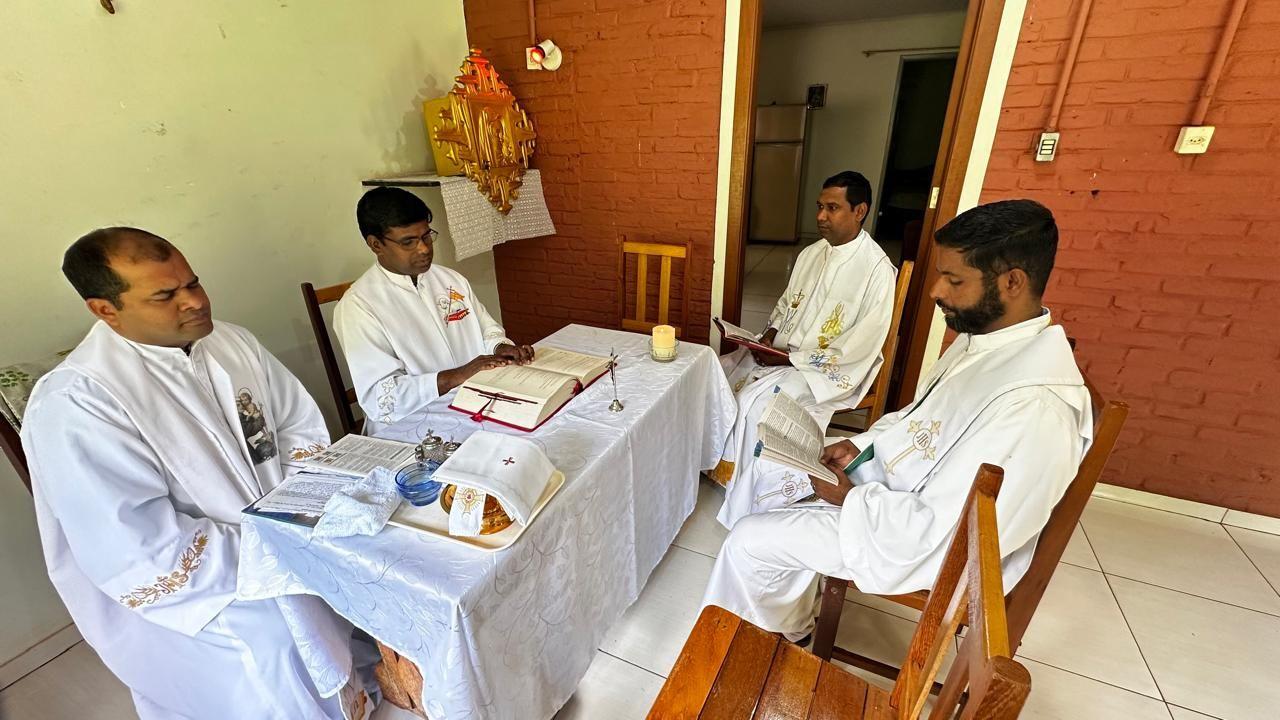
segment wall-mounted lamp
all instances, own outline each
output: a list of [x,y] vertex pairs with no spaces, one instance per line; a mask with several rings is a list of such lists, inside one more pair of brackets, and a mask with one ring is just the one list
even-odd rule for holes
[[530,70],[546,70],[553,71],[559,68],[563,61],[563,53],[552,40],[548,39],[526,49],[526,67]]

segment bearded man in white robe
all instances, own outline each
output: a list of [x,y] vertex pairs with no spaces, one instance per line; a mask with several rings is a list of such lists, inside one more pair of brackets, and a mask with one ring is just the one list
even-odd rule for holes
[[381,187],[368,191],[357,204],[357,220],[365,242],[377,258],[373,266],[354,282],[335,309],[335,331],[348,363],[358,400],[366,416],[364,432],[370,436],[456,389],[477,372],[510,364],[524,364],[533,359],[533,348],[513,343],[475,296],[466,278],[454,270],[433,263],[433,247],[437,232],[430,227],[432,212],[419,197],[401,188]]
[[839,478],[838,486],[815,478],[812,486],[823,502],[754,515],[739,522],[727,538],[712,573],[704,604],[721,606],[766,629],[798,640],[813,630],[819,574],[849,579],[864,593],[901,594],[929,588],[934,581],[980,463],[992,463],[1006,470],[997,506],[1004,586],[1011,590],[1026,571],[1042,529],[1075,474],[1092,437],[1092,412],[1088,393],[1062,327],[1053,325],[1041,301],[1056,255],[1057,229],[1050,211],[1031,200],[997,202],[967,211],[937,231],[935,253],[940,276],[930,291],[951,329],[961,333],[922,382],[914,403],[882,418],[865,433],[828,446],[822,460]]
[[742,348],[720,359],[738,399],[738,415],[715,474],[726,486],[726,497],[717,519],[728,529],[746,515],[788,505],[813,493],[807,476],[771,461],[758,458],[757,425],[775,389],[797,400],[821,426],[826,428],[835,412],[856,407],[873,384],[882,362],[881,351],[892,320],[896,271],[883,251],[862,227],[871,203],[871,186],[861,174],[847,170],[826,180],[817,203],[817,225],[824,238],[801,251],[784,294],[780,297],[760,342],[788,353],[783,357]]
[[[62,269],[98,320],[78,347],[35,387],[22,427],[43,548],[51,579],[80,631],[109,669],[130,688],[141,719],[320,718],[364,717],[372,703],[353,682],[352,629],[314,597],[245,602],[236,599],[241,509],[291,475],[288,462],[327,446],[329,437],[319,410],[297,379],[243,328],[213,320],[208,296],[182,254],[164,239],[134,228],[107,228],[88,233],[67,251]],[[308,669],[312,664],[341,668],[319,687]],[[295,643],[296,631],[308,642]]]

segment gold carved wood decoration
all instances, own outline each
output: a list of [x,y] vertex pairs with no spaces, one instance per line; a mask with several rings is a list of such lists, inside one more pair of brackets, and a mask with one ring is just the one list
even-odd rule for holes
[[529,118],[491,64],[478,49],[472,49],[448,97],[448,106],[441,111],[441,124],[433,140],[450,159],[462,167],[465,174],[502,214],[509,213],[516,198],[535,146],[536,134]]

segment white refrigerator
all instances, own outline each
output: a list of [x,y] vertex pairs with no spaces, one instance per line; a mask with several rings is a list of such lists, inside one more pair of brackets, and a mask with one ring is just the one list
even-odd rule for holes
[[748,240],[760,242],[796,242],[799,238],[799,213],[802,199],[804,162],[809,108],[803,104],[757,106],[752,161]]

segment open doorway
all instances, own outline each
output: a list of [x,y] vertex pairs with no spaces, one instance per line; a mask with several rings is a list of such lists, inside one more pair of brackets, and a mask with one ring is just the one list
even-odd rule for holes
[[[752,330],[762,330],[801,249],[818,239],[814,204],[824,179],[846,168],[861,172],[872,184],[873,204],[865,227],[896,263],[912,258],[917,264],[905,307],[889,409],[902,406],[911,397],[924,357],[934,310],[925,290],[932,281],[932,229],[956,214],[1004,5],[1003,0],[906,0],[894,3],[861,0],[833,3],[822,0],[742,0],[731,147],[729,213],[722,315]],[[779,181],[776,162],[768,174],[770,186],[784,190],[764,193],[755,190],[756,124],[763,109],[801,106],[806,114],[799,149],[784,166],[799,167],[793,184]],[[796,208],[791,238],[753,236],[751,224],[768,215],[774,228],[787,226],[789,218],[761,207],[778,191]]]

